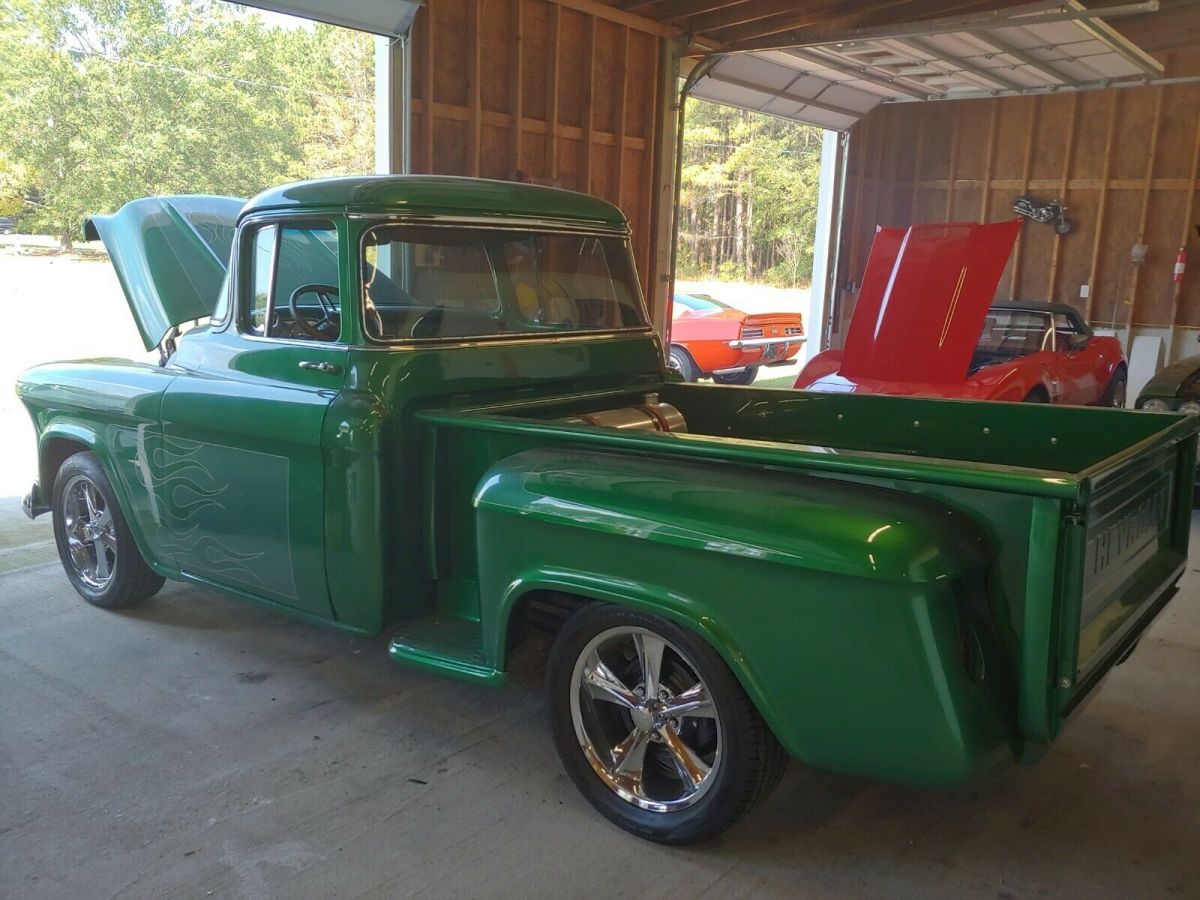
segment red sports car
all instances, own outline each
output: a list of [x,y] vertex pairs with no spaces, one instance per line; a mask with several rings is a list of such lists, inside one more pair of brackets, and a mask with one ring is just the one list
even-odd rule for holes
[[799,313],[749,314],[725,304],[706,294],[674,294],[669,357],[672,365],[689,383],[708,376],[718,383],[748,385],[753,382],[760,367],[785,365],[795,357],[804,342],[803,320]]
[[957,224],[878,230],[844,347],[820,353],[805,366],[793,386],[801,390],[1113,406],[1125,406],[1127,367],[1120,344],[1115,338],[1095,336],[1076,310],[1065,304],[1011,302],[990,304],[1020,224],[1016,221],[991,225]]

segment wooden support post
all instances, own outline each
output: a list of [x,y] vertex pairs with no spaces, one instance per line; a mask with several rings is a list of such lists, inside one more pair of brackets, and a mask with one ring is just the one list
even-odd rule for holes
[[[858,162],[855,182],[853,211],[848,220],[852,223],[852,231],[846,271],[849,279],[856,279],[859,271],[859,256],[861,239],[864,227],[873,229],[875,223],[868,222],[864,214],[863,203],[863,196],[866,174],[871,120],[869,116],[856,123],[851,129],[850,138],[852,149],[857,155]],[[841,285],[837,285],[840,295]]]
[[423,75],[423,115],[425,127],[423,136],[425,169],[426,173],[433,174],[435,170],[434,139],[434,57],[434,13],[431,5],[427,5],[421,12],[426,28]]
[[[1197,116],[1196,132],[1194,139],[1190,172],[1190,188],[1180,233],[1179,246],[1186,246],[1189,240],[1196,210],[1197,183],[1200,178],[1200,116]],[[1182,282],[1175,282],[1172,286],[1172,301],[1170,327],[1166,351],[1166,361],[1169,365],[1173,358],[1175,337],[1178,324],[1182,292]]]
[[470,124],[470,134],[468,150],[468,171],[475,177],[479,177],[482,133],[481,88],[481,69],[483,0],[472,0],[469,13],[470,19],[468,25],[468,81]]
[[[1061,173],[1061,184],[1059,190],[1059,199],[1067,206],[1066,199],[1069,191],[1070,173],[1079,113],[1079,93],[1071,93],[1071,109],[1067,125],[1067,132]],[[1057,283],[1061,257],[1062,243],[1065,236],[1055,233],[1046,297],[1052,300],[1057,297]]]
[[645,236],[647,257],[645,290],[652,323],[663,339],[664,351],[668,346],[670,319],[668,299],[673,292],[675,251],[678,231],[674,216],[676,208],[679,95],[680,59],[687,47],[682,40],[667,39],[658,42],[659,51],[655,56],[654,89],[649,108],[636,111],[650,127],[646,133],[654,135],[653,142],[648,141],[642,156],[643,166],[635,178],[643,191],[636,202],[645,203],[644,220],[648,226],[641,229]]
[[594,109],[596,19],[589,16],[586,20],[586,59],[583,91],[584,101],[583,130],[583,165],[581,190],[585,193],[592,193],[591,181],[593,157],[593,131]]
[[[1156,89],[1155,110],[1154,119],[1155,123],[1145,173],[1145,179],[1142,191],[1142,200],[1137,243],[1144,244],[1151,196],[1151,185],[1161,129],[1162,111],[1165,89],[1161,86]],[[1132,345],[1132,331],[1137,303],[1141,272],[1145,264],[1134,266],[1127,303],[1125,322],[1126,340],[1126,355],[1130,352]]]
[[910,225],[916,221],[918,193],[921,180],[925,139],[925,123],[926,111],[930,104],[926,103],[918,103],[916,112],[917,122],[917,131],[915,145],[914,165],[911,189],[910,204],[908,220]]
[[999,103],[992,102],[990,115],[984,175],[980,188],[981,192],[979,219],[981,223],[987,222],[990,212],[991,184],[994,174],[993,170],[998,129]]
[[[1040,110],[1041,97],[1035,97],[1032,104],[1029,123],[1029,130],[1026,141],[1023,164],[1021,192],[1023,196],[1028,191],[1031,174],[1033,151]],[[1018,235],[1013,254],[1013,263],[1009,288],[1009,300],[1015,300],[1018,287],[1022,260],[1023,231]]]
[[551,4],[549,14],[550,23],[549,30],[550,51],[547,55],[546,95],[547,99],[546,121],[547,125],[547,172],[552,183],[557,179],[558,162],[557,157],[558,123],[558,76],[560,52],[560,7],[556,4]]
[[521,169],[521,144],[524,127],[523,110],[523,59],[525,50],[524,33],[523,0],[515,0],[513,66],[510,105],[512,117],[511,140],[511,158],[510,177],[516,178]]
[[627,78],[629,43],[629,27],[622,28],[620,63],[618,69],[620,73],[620,86],[616,105],[614,142],[616,155],[615,166],[616,185],[614,194],[616,204],[621,208],[622,202],[626,128]]
[[952,129],[950,155],[948,165],[946,199],[943,221],[948,222],[952,221],[958,151],[961,116],[955,114]]
[[1104,156],[1104,167],[1100,187],[1100,195],[1095,226],[1092,251],[1089,269],[1088,282],[1089,289],[1086,307],[1085,320],[1091,323],[1095,298],[1097,293],[1095,281],[1098,269],[1100,251],[1104,229],[1104,223],[1111,170],[1112,149],[1121,95],[1120,91],[1113,91]]

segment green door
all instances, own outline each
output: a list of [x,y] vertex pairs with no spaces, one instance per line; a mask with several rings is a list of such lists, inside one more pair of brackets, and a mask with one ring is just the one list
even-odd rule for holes
[[184,338],[170,364],[179,374],[163,395],[163,445],[155,466],[157,506],[177,567],[188,575],[324,618],[332,618],[325,571],[323,422],[344,381],[347,349],[340,341],[337,234],[332,222],[310,221],[263,221],[242,226],[238,236],[239,260],[231,274],[235,290],[232,314],[201,341]]

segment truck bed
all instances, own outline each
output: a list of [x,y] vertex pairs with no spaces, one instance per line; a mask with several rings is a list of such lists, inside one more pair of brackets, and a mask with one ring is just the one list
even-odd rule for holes
[[[1198,425],[1189,417],[1086,408],[817,394],[777,390],[668,383],[649,387],[684,413],[686,433],[633,432],[562,422],[585,413],[639,403],[645,389],[417,413],[429,436],[426,462],[430,563],[443,586],[436,610],[426,611],[442,621],[481,621],[474,534],[476,486],[492,466],[526,449],[558,447],[717,463],[773,473],[770,477],[831,479],[922,497],[970,518],[991,550],[984,601],[996,630],[1009,682],[1021,741],[1012,751],[1021,759],[1035,758],[1079,701],[1130,648],[1171,595],[1185,565]],[[495,638],[482,633],[475,658],[484,671],[501,667]],[[476,473],[450,487],[438,472]]]

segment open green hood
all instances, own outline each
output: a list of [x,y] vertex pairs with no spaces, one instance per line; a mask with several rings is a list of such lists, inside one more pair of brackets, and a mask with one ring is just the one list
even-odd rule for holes
[[84,222],[84,237],[89,240],[101,239],[109,253],[147,351],[158,346],[172,328],[188,321],[209,316],[214,310],[229,263],[236,218],[246,201],[234,197],[189,195],[146,198],[129,202],[113,215],[91,217]]

